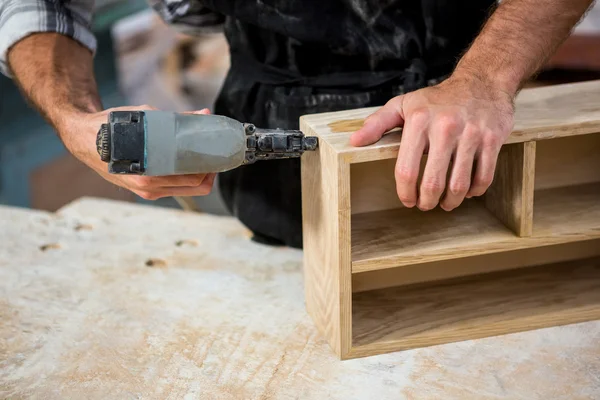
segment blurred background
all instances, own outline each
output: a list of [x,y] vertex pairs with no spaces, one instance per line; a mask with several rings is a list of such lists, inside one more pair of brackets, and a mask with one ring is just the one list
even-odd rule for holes
[[[184,36],[167,27],[148,7],[144,0],[97,0],[94,28],[98,41],[98,50],[95,59],[96,75],[104,107],[149,104],[161,109],[177,111],[196,110],[212,106],[229,66],[227,43],[221,33],[197,37]],[[0,75],[0,203],[54,211],[73,200],[83,196],[95,196],[134,202],[147,202],[133,194],[107,183],[66,152],[53,130],[24,102],[11,80]],[[596,79],[600,79],[600,5],[596,5],[537,77],[527,84],[534,86]],[[201,211],[221,214],[226,212],[215,189],[210,196],[192,199]],[[167,198],[152,203],[166,207],[179,207],[175,199]]]

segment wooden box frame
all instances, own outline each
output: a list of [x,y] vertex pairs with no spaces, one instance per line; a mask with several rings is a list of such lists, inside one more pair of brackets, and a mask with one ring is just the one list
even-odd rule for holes
[[592,258],[600,255],[600,81],[581,83],[523,90],[516,100],[515,129],[501,150],[493,184],[483,198],[469,200],[456,210],[446,213],[438,208],[429,212],[403,208],[396,197],[393,170],[401,133],[392,131],[374,145],[356,149],[348,144],[349,137],[375,109],[364,109],[304,116],[299,123],[304,134],[319,136],[319,150],[303,155],[302,174],[305,291],[307,311],[340,359],[359,357],[411,348],[571,323],[600,318],[600,263]]

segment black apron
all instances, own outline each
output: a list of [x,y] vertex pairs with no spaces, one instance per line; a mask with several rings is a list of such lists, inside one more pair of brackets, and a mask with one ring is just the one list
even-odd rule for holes
[[[231,67],[213,112],[266,128],[298,129],[300,115],[382,105],[394,96],[438,82],[450,73],[462,53],[473,39],[495,4],[495,0],[320,0],[263,0],[259,2],[250,0],[203,1],[204,5],[226,16],[225,33],[230,45]],[[260,162],[220,174],[219,187],[224,201],[232,214],[253,231],[255,240],[265,243],[302,247],[300,175],[300,161],[296,159]]]

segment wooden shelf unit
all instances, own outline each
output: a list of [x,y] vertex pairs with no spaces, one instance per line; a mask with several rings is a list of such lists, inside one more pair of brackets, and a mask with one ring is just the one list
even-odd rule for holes
[[301,118],[301,128],[305,134],[319,136],[319,151],[305,154],[302,163],[304,245],[305,257],[304,265],[307,309],[335,352],[343,359],[461,340],[600,318],[600,228],[600,81],[524,90],[517,99],[515,129],[501,150],[493,184],[483,198],[468,200],[456,210],[446,212],[438,208],[429,212],[403,208],[396,196],[393,170],[401,132],[392,132],[371,147],[355,148],[348,144],[348,137],[374,109],[355,110],[306,116]]

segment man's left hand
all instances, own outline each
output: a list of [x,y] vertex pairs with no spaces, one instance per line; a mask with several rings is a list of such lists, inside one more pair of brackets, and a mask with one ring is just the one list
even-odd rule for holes
[[[459,206],[465,198],[483,195],[492,182],[498,155],[501,147],[513,129],[513,101],[514,95],[501,90],[475,77],[459,77],[455,75],[438,85],[422,89],[391,99],[386,105],[366,119],[363,127],[351,136],[350,143],[355,146],[369,145],[377,141],[388,131],[399,126],[403,127],[401,143],[395,170],[395,175],[398,197],[406,207],[417,207],[424,211],[433,209],[439,203],[444,210],[449,211]],[[419,188],[419,169],[423,153],[429,154]]]

